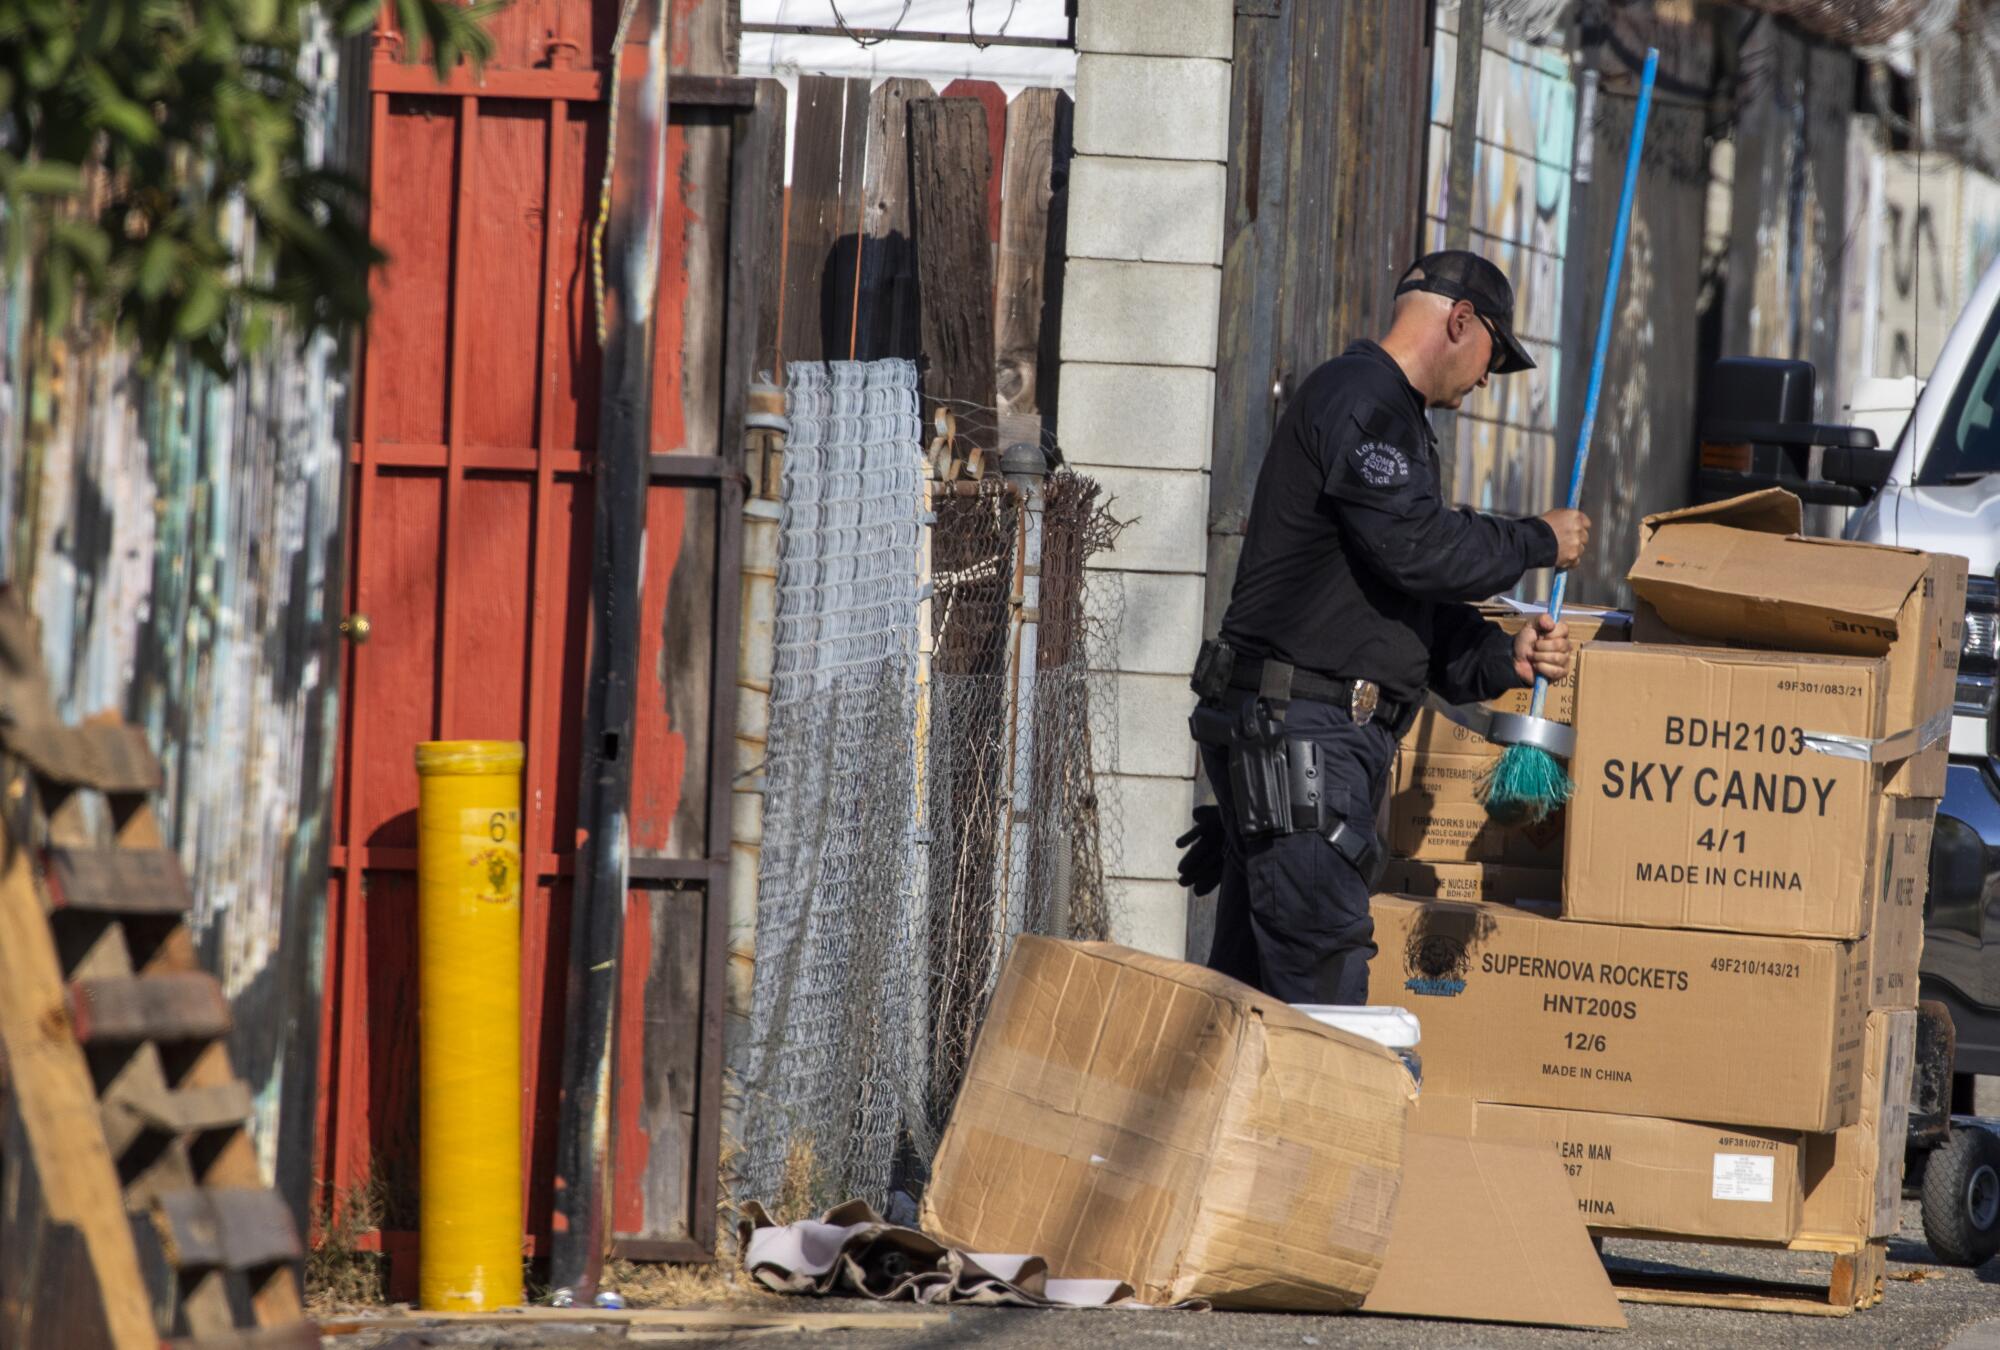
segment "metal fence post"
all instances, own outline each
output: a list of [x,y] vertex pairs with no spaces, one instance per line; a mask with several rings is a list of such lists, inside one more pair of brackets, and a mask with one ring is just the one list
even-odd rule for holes
[[1029,866],[1035,811],[1046,804],[1035,802],[1036,677],[1047,456],[1040,445],[1040,417],[1008,415],[1001,420],[1002,474],[1020,495],[1014,581],[1010,598],[1012,632],[1009,657],[1008,744],[1009,791],[1001,895],[1003,915],[994,954],[996,962],[1005,960],[1008,939],[1029,927]]

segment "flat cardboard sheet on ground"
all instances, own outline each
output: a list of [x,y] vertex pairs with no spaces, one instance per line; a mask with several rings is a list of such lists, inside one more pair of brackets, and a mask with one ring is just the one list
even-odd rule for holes
[[1627,1321],[1585,1227],[1557,1157],[1545,1150],[1412,1131],[1407,1137],[1401,1194],[1381,1272],[1362,1306],[1363,1312],[1466,1320],[1624,1329]]

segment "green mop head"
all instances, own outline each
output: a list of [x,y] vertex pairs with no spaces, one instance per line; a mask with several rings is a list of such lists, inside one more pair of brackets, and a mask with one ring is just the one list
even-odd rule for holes
[[1505,826],[1541,822],[1565,804],[1572,794],[1573,784],[1558,759],[1537,746],[1518,744],[1507,747],[1481,782],[1480,791],[1489,816]]

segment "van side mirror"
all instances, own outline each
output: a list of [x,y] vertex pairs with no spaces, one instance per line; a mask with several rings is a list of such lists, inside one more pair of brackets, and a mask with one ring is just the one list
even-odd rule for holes
[[1859,427],[1818,424],[1811,420],[1815,373],[1810,362],[1734,356],[1716,362],[1699,420],[1699,450],[1696,489],[1697,500],[1716,500],[1772,486],[1784,487],[1810,503],[1844,506],[1864,505],[1888,480],[1895,452],[1879,448],[1874,431]]

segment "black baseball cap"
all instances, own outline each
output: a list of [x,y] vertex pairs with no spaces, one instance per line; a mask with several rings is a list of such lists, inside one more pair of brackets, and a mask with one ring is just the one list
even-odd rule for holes
[[1500,268],[1475,253],[1462,250],[1441,250],[1421,256],[1405,271],[1394,293],[1398,296],[1411,291],[1424,291],[1471,303],[1476,313],[1487,321],[1501,357],[1493,373],[1504,374],[1534,368],[1536,364],[1512,330],[1514,291]]

